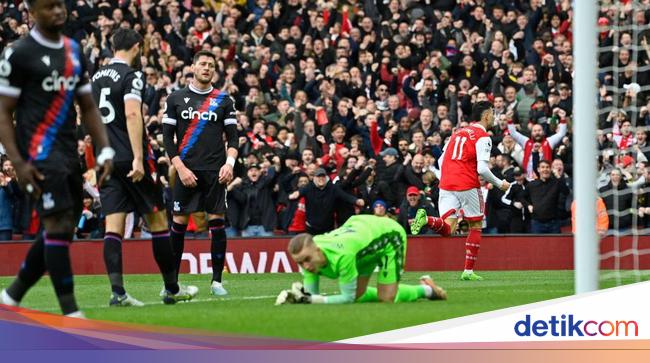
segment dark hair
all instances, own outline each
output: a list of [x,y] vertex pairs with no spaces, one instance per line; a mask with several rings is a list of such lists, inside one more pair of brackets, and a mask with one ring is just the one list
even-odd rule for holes
[[134,30],[130,29],[118,28],[114,33],[112,37],[112,45],[114,51],[127,50],[131,49],[134,45],[143,43],[143,39],[141,35]]
[[333,132],[339,129],[343,129],[344,133],[345,132],[347,131],[346,127],[342,124],[341,123],[337,123],[331,127],[331,132]]
[[480,121],[484,113],[485,112],[493,108],[492,104],[486,101],[480,101],[482,102],[477,102],[473,107],[471,116],[470,121]]
[[193,64],[196,64],[200,58],[201,57],[208,57],[213,59],[216,65],[216,58],[214,54],[210,51],[205,50],[201,50],[194,55],[193,60]]

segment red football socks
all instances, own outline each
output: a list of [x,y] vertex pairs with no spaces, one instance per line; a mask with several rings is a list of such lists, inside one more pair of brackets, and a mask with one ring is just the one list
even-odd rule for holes
[[480,248],[481,234],[481,229],[470,229],[469,233],[467,237],[465,246],[466,246],[465,266],[465,270],[473,270],[478,254]]

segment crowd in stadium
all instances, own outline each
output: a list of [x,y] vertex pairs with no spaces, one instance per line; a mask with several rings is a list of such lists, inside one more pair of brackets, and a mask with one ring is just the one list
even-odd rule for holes
[[[190,65],[195,51],[209,50],[219,58],[214,85],[234,98],[238,110],[239,158],[235,168],[236,177],[228,186],[228,236],[266,236],[307,231],[314,234],[330,230],[355,213],[391,215],[406,227],[418,208],[425,208],[430,215],[437,215],[438,181],[434,169],[448,137],[458,128],[468,125],[473,103],[486,100],[494,104],[495,122],[490,132],[493,140],[492,172],[514,184],[507,194],[486,183],[483,188],[486,214],[485,233],[557,233],[570,224],[572,193],[572,80],[575,69],[572,53],[572,10],[570,0],[368,0],[364,1],[252,0],[137,0],[69,0],[66,35],[80,41],[92,72],[112,58],[111,35],[116,28],[132,28],[143,34],[142,70],[145,75],[144,118],[151,146],[148,161],[156,165],[156,179],[165,186],[167,201],[174,172],[163,148],[162,121],[166,97],[173,91],[185,87],[192,76]],[[630,1],[602,1],[599,16],[600,76],[599,117],[599,186],[610,216],[610,230],[620,230],[643,225],[650,212],[650,192],[645,192],[646,165],[650,156],[645,125],[650,117],[647,86],[650,61],[648,10],[633,10]],[[0,184],[0,240],[34,237],[39,227],[31,198],[18,188],[10,161],[3,154]],[[87,167],[84,206],[77,237],[102,238],[103,218],[96,182],[92,141],[80,126],[78,136],[80,161]],[[21,0],[0,2],[0,50],[28,33],[30,20]],[[189,229],[200,235],[206,228],[205,218],[196,214]],[[143,234],[148,232],[139,215],[133,215],[130,230]]]

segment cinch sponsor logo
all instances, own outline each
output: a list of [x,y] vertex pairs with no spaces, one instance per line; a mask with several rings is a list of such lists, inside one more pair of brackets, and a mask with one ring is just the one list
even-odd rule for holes
[[590,320],[586,321],[575,318],[573,314],[563,314],[558,318],[554,315],[547,320],[536,320],[532,321],[530,315],[526,315],[524,319],[517,322],[514,326],[514,330],[517,335],[523,337],[535,336],[539,337],[548,336],[564,337],[569,336],[586,336],[590,337],[599,336],[638,336],[639,327],[637,322],[633,320],[599,321]]
[[72,77],[66,77],[59,75],[57,71],[53,71],[51,75],[42,80],[42,88],[46,91],[50,92],[54,91],[58,91],[62,88],[66,91],[74,90],[75,87],[79,81],[79,76],[75,75]]
[[181,111],[181,117],[185,119],[192,119],[196,118],[200,120],[217,121],[218,116],[217,113],[211,112],[201,112],[190,107],[186,110]]

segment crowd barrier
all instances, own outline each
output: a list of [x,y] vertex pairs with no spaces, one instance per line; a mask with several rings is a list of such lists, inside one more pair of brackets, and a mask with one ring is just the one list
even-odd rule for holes
[[[478,270],[573,270],[573,237],[569,235],[495,235],[483,237],[478,261],[476,266]],[[226,265],[230,273],[278,273],[299,271],[286,252],[288,236],[267,238],[229,238]],[[406,267],[406,271],[451,271],[463,269],[465,237],[431,237],[409,237]],[[102,240],[74,241],[71,248],[74,274],[105,274]],[[611,252],[618,245],[618,251],[629,251],[618,258],[619,269],[633,269],[637,263],[639,269],[650,269],[650,255],[637,256],[631,252],[650,248],[650,236],[640,236],[636,242],[630,237],[621,238],[616,245],[610,236],[601,242],[601,253]],[[124,262],[124,272],[130,274],[158,273],[157,267],[153,258],[150,240],[128,240],[123,242]],[[181,273],[206,274],[212,272],[209,240],[186,239]],[[0,276],[10,276],[16,273],[29,247],[29,242],[0,243]],[[601,260],[601,268],[610,269],[616,266],[614,256]]]

